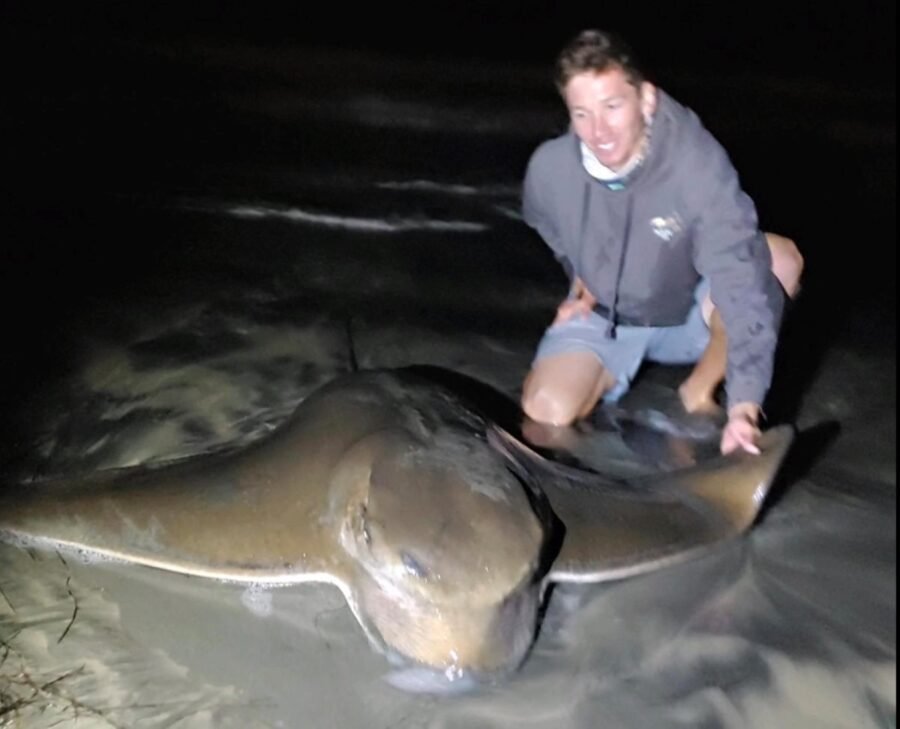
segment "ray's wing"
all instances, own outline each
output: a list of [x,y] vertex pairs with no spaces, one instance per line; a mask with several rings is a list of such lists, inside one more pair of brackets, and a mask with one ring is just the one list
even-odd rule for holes
[[510,437],[504,436],[505,451],[531,471],[532,480],[539,484],[565,531],[560,550],[549,571],[548,579],[553,581],[598,582],[617,579],[651,571],[693,556],[719,542],[734,537],[748,529],[756,518],[795,434],[790,425],[767,430],[761,442],[762,454],[757,457],[743,452],[717,458],[698,466],[626,482],[617,482],[547,461]]
[[336,493],[342,483],[349,489],[368,482],[368,463],[361,451],[378,448],[378,443],[366,438],[354,447],[359,458],[348,452],[345,438],[329,438],[329,428],[305,429],[301,426],[239,453],[202,457],[151,470],[136,468],[100,475],[81,483],[35,484],[19,489],[0,506],[0,535],[9,540],[51,548],[62,548],[183,573],[233,581],[280,584],[309,581],[343,582],[348,577],[347,557],[338,544],[343,495]]

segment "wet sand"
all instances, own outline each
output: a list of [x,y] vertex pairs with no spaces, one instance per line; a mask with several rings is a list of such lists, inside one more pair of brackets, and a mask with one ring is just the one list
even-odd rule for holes
[[[2,674],[4,702],[25,701],[10,713],[26,726],[47,726],[78,716],[78,726],[426,726],[430,727],[595,726],[638,727],[722,726],[888,727],[895,710],[895,485],[891,473],[893,453],[879,421],[857,422],[834,440],[812,412],[810,426],[800,429],[799,454],[815,463],[789,462],[782,490],[749,538],[713,550],[706,558],[653,575],[597,587],[560,586],[552,593],[542,632],[523,670],[510,681],[470,695],[442,697],[405,693],[389,685],[392,666],[372,650],[338,591],[325,585],[255,590],[122,565],[84,563],[75,555],[55,555],[2,546],[0,626],[8,651]],[[838,370],[874,387],[872,362],[836,355]],[[160,372],[125,370],[126,389],[150,399],[158,393],[141,385],[142,379],[155,383]],[[145,428],[142,452],[169,447],[171,423]],[[839,408],[840,396],[824,377],[811,394],[817,403]],[[253,346],[259,358],[233,372],[265,371],[269,348]],[[655,370],[642,381],[645,390],[666,380],[667,373]],[[205,393],[205,375],[194,381],[196,393]],[[109,448],[126,461],[133,452]],[[100,437],[97,453],[113,442]],[[868,447],[863,460],[857,447],[861,441]],[[198,398],[194,417],[208,401]]]

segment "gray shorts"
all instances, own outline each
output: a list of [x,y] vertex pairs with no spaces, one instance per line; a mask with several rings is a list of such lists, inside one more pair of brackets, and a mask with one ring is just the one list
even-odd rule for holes
[[710,338],[709,329],[703,318],[701,305],[709,290],[708,282],[702,281],[695,291],[695,302],[684,324],[670,327],[646,327],[617,325],[615,339],[606,338],[607,319],[594,312],[583,318],[571,319],[561,324],[549,326],[540,342],[534,358],[534,362],[546,357],[571,352],[593,352],[616,379],[616,385],[605,394],[604,400],[614,402],[625,394],[644,360],[675,365],[696,363],[707,346]]

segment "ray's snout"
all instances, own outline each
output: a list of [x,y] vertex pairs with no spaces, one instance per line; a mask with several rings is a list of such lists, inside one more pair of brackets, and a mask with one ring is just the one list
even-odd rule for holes
[[534,511],[522,482],[507,468],[505,458],[484,441],[461,438],[449,430],[426,442],[397,437],[388,449],[382,441],[379,456],[373,461],[366,486],[348,508],[342,543],[355,560],[361,574],[357,583],[359,610],[380,643],[389,650],[454,678],[464,674],[493,675],[514,669],[522,662],[534,637],[541,586],[541,556],[547,537],[547,527]]

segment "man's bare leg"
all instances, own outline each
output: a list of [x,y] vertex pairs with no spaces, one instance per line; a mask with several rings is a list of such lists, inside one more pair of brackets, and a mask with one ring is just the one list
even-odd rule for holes
[[[710,329],[710,340],[705,351],[689,376],[679,388],[679,393],[686,410],[690,412],[712,412],[720,409],[714,398],[715,390],[725,377],[727,361],[727,336],[721,318],[708,297],[703,303],[703,313]],[[799,291],[803,267],[803,258],[793,241],[777,234],[766,233],[766,237],[772,256],[772,269],[788,296],[794,298]]]
[[721,408],[714,399],[715,390],[725,377],[727,361],[727,335],[718,311],[713,308],[708,321],[710,337],[709,343],[689,376],[679,388],[679,394],[686,411],[693,413],[720,413]]
[[568,425],[590,413],[599,400],[615,383],[615,379],[595,355],[589,352],[571,352],[544,358],[537,362],[523,383],[522,408],[526,415],[537,422],[561,426]]
[[525,438],[534,445],[560,449],[571,449],[576,434],[569,426],[575,421],[588,415],[600,399],[615,383],[615,379],[594,354],[587,352],[571,352],[544,358],[537,362],[523,384],[522,408],[527,417],[522,427]]

